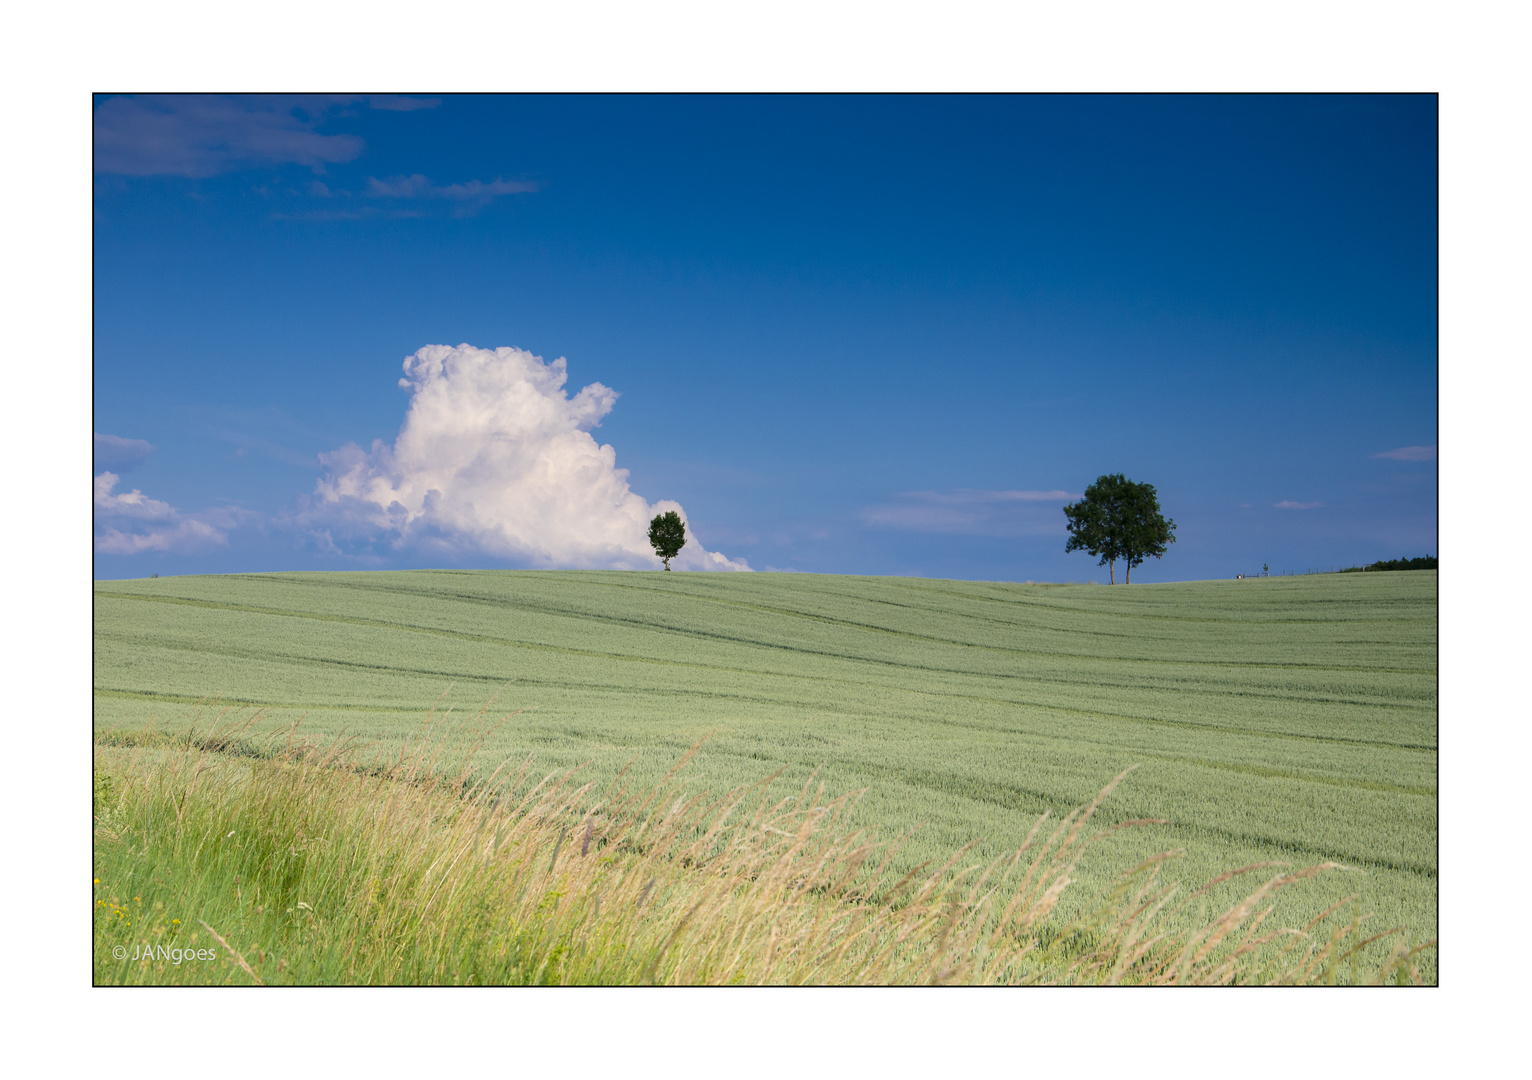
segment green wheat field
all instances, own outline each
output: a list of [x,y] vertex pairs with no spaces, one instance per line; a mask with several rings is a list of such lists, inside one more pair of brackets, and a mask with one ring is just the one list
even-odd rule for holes
[[[944,862],[967,843],[975,863],[1015,850],[1044,811],[1056,818],[1089,801],[1122,770],[1134,768],[1095,813],[1096,824],[1163,818],[1112,833],[1080,860],[1055,915],[1065,919],[1150,854],[1178,851],[1158,872],[1189,892],[1225,872],[1258,863],[1345,865],[1280,892],[1272,922],[1299,927],[1337,903],[1378,931],[1404,926],[1412,943],[1437,933],[1437,572],[1427,571],[1104,587],[817,575],[425,570],[396,572],[280,573],[96,582],[94,593],[94,721],[98,742],[145,730],[174,737],[241,719],[252,733],[296,730],[317,746],[345,737],[380,760],[402,753],[432,712],[493,722],[476,760],[482,771],[530,756],[536,776],[572,767],[598,793],[627,765],[626,784],[658,784],[694,743],[704,740],[677,780],[685,791],[719,793],[768,779],[784,796],[821,781],[829,796],[867,789],[846,812],[849,825],[905,840],[892,857],[892,872]],[[1216,886],[1177,917],[1196,921],[1250,891],[1252,874]],[[1435,981],[1434,951],[1420,960],[1426,981]]]

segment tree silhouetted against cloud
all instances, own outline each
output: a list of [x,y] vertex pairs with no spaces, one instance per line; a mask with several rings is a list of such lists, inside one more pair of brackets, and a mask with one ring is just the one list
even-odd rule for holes
[[648,537],[657,555],[662,558],[666,572],[670,570],[669,561],[677,555],[685,544],[685,524],[675,511],[669,511],[661,515],[657,515],[651,520]]

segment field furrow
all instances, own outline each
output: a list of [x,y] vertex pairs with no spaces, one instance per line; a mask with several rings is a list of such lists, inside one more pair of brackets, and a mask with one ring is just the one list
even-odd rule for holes
[[442,570],[377,573],[263,574],[98,582],[95,599],[95,711],[98,730],[156,723],[162,730],[206,729],[223,706],[261,715],[256,726],[275,731],[299,719],[310,740],[355,734],[382,754],[397,752],[431,709],[475,713],[497,694],[485,760],[533,755],[548,768],[580,766],[597,783],[638,757],[630,775],[638,784],[661,776],[689,744],[711,735],[696,759],[696,785],[720,790],[783,770],[782,791],[793,791],[815,772],[831,791],[868,788],[857,818],[892,833],[915,829],[899,856],[911,866],[978,839],[977,857],[1017,844],[1036,813],[1067,811],[1124,768],[1137,767],[1102,811],[1108,821],[1160,817],[1169,823],[1116,833],[1092,873],[1106,875],[1155,850],[1185,848],[1173,873],[1192,885],[1249,862],[1337,860],[1357,869],[1282,898],[1288,925],[1352,893],[1384,925],[1406,924],[1428,938],[1436,928],[1436,573],[1389,573],[1105,588],[824,576]]

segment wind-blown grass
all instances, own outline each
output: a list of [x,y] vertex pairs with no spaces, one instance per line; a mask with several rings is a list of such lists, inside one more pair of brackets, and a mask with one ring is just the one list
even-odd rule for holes
[[146,730],[101,736],[96,747],[95,979],[98,984],[603,984],[1274,983],[1420,981],[1420,947],[1395,927],[1375,934],[1339,906],[1300,929],[1270,930],[1273,894],[1344,869],[1330,862],[1293,871],[1264,863],[1223,874],[1208,890],[1247,873],[1263,878],[1241,901],[1186,928],[1174,916],[1205,897],[1159,879],[1169,851],[1116,875],[1112,891],[1083,905],[1086,916],[1064,921],[1058,905],[1103,837],[1141,822],[1097,823],[1097,811],[1124,776],[1060,819],[1041,814],[1016,850],[976,861],[971,846],[902,874],[891,871],[898,844],[848,820],[862,791],[830,797],[813,778],[789,798],[771,796],[771,777],[721,793],[693,792],[682,780],[695,746],[657,784],[630,791],[620,778],[600,791],[565,769],[537,778],[528,760],[481,774],[473,759],[492,729],[481,716],[460,723],[431,716],[414,739],[386,760],[347,741],[320,747],[288,733],[259,739],[248,721],[181,737]]
[[[780,800],[816,774],[830,792],[867,791],[843,813],[847,825],[906,837],[889,862],[895,878],[973,842],[969,858],[981,865],[1015,851],[1038,816],[1087,804],[1107,778],[1138,765],[1093,820],[1162,819],[1105,837],[1058,902],[1068,920],[1115,887],[1115,869],[1175,848],[1186,854],[1159,867],[1188,896],[1229,868],[1267,862],[1350,865],[1280,892],[1274,918],[1299,927],[1354,892],[1363,909],[1428,939],[1437,933],[1436,572],[1420,571],[1104,588],[815,575],[501,571],[248,574],[96,583],[94,643],[95,727],[102,734],[140,729],[154,716],[161,730],[187,735],[189,710],[206,694],[264,710],[259,731],[283,730],[295,721],[320,745],[352,733],[396,757],[444,688],[476,707],[496,692],[516,715],[486,738],[485,760],[534,756],[544,772],[584,766],[578,775],[604,792],[625,766],[630,787],[649,789],[701,734],[715,732],[694,758],[685,788],[723,792],[779,773],[768,792]],[[1218,885],[1173,916],[1184,929],[1238,902],[1249,874]]]

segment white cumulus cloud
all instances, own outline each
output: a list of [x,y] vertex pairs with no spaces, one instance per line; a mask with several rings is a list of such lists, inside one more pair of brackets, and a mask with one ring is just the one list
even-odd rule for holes
[[[628,470],[616,468],[614,448],[599,444],[590,432],[614,406],[618,393],[596,381],[569,398],[565,358],[549,362],[517,348],[483,349],[464,344],[427,346],[405,359],[402,386],[412,393],[400,434],[391,446],[375,439],[369,451],[352,444],[320,457],[326,469],[300,521],[327,550],[418,550],[458,557],[482,554],[540,567],[654,569],[662,565],[646,539],[650,518],[671,509],[686,517],[681,505],[667,499],[651,504],[628,488]],[[705,549],[688,525],[687,543],[672,566],[692,570],[749,570],[748,564]]]

